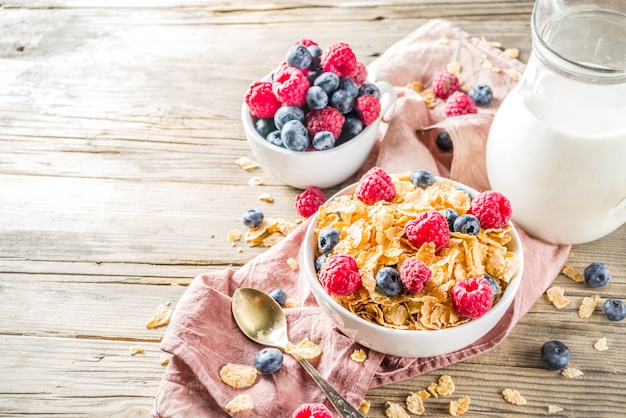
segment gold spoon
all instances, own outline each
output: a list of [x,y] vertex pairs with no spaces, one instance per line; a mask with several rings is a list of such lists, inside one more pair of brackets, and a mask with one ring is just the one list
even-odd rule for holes
[[[289,343],[286,318],[281,307],[275,300],[265,293],[259,290],[251,288],[238,288],[232,296],[232,312],[236,323],[243,333],[252,340],[263,345],[280,348],[284,351]],[[308,373],[323,391],[342,417],[357,418],[364,418],[362,414],[355,408],[324,379],[310,363],[295,352],[289,352]]]

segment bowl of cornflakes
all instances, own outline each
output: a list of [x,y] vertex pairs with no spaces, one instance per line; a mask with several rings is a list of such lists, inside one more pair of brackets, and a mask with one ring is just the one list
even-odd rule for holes
[[429,357],[448,354],[460,350],[478,341],[497,325],[509,308],[520,286],[523,267],[523,251],[519,235],[510,221],[511,213],[510,204],[505,197],[494,191],[478,192],[469,187],[422,170],[397,174],[389,174],[375,166],[356,183],[341,190],[320,207],[308,226],[302,247],[304,270],[317,303],[343,333],[365,347],[387,354],[404,357]]

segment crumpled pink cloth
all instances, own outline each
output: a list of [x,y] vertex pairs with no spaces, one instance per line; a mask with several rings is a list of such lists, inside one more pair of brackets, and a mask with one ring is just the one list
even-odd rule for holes
[[[231,315],[231,295],[237,287],[254,287],[268,292],[280,287],[291,297],[301,301],[303,307],[286,309],[290,339],[297,343],[306,337],[321,346],[323,351],[317,370],[353,404],[358,406],[370,388],[402,380],[476,356],[497,346],[557,276],[568,255],[569,247],[549,245],[531,238],[520,230],[525,256],[525,268],[519,293],[505,316],[495,328],[475,344],[451,354],[429,358],[398,358],[365,349],[369,357],[362,365],[350,360],[350,354],[360,346],[339,332],[316,304],[302,271],[292,271],[285,260],[292,256],[302,265],[300,247],[309,220],[305,222],[279,243],[237,270],[232,269],[201,275],[195,278],[177,305],[170,325],[162,342],[161,350],[172,354],[172,360],[164,376],[154,404],[153,417],[228,417],[224,405],[238,394],[248,393],[256,406],[253,411],[238,413],[236,417],[289,417],[301,403],[324,402],[332,409],[322,392],[294,359],[286,355],[280,372],[274,375],[260,375],[252,388],[234,389],[220,381],[219,369],[227,363],[251,364],[261,346],[248,340],[238,329]],[[501,100],[516,83],[513,79],[482,64],[485,57],[501,69],[512,68],[522,71],[524,65],[444,20],[432,20],[392,47],[370,66],[370,73],[374,80],[386,80],[397,86],[398,98],[396,105],[386,116],[377,145],[360,172],[377,165],[393,173],[423,168],[482,190],[489,189],[485,166],[485,142],[492,117]],[[428,110],[418,93],[400,86],[419,79],[427,86],[434,76],[453,60],[461,63],[464,82],[489,84],[493,88],[495,99],[489,107],[480,108],[479,114],[445,118],[442,103]],[[454,144],[454,153],[441,152],[433,142],[441,129],[449,132]],[[436,41],[447,38],[447,46]]]

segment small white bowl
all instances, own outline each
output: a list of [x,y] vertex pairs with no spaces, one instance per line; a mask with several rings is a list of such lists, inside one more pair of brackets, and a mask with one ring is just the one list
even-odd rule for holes
[[380,91],[381,110],[380,116],[357,136],[334,148],[321,151],[299,152],[281,148],[268,142],[256,131],[253,119],[246,104],[243,104],[241,114],[244,131],[249,145],[260,164],[267,169],[284,184],[301,189],[306,189],[313,186],[324,188],[336,186],[357,172],[368,156],[376,140],[379,126],[382,117],[388,111],[395,101],[396,95],[395,91],[389,83],[383,81],[375,82]]
[[[484,336],[501,320],[513,301],[520,285],[523,271],[523,254],[522,245],[518,234],[514,227],[511,230],[512,240],[507,246],[521,262],[519,269],[508,285],[498,302],[482,317],[464,323],[457,326],[438,330],[400,330],[388,328],[360,318],[342,306],[329,295],[319,282],[315,269],[317,243],[315,232],[318,214],[314,214],[308,227],[302,247],[305,273],[313,294],[318,304],[344,334],[363,346],[382,353],[402,357],[420,358],[444,355],[457,351],[477,341]],[[352,194],[356,188],[356,183],[336,193],[331,199],[341,195]],[[458,185],[474,194],[479,193],[465,185]]]

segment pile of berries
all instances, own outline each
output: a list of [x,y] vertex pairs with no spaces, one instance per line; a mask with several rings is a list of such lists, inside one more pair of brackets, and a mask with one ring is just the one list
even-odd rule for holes
[[443,71],[434,78],[432,84],[432,89],[435,95],[439,98],[446,101],[445,110],[447,116],[456,116],[468,114],[474,114],[478,112],[477,106],[486,106],[490,104],[493,98],[493,93],[491,88],[487,85],[483,84],[472,87],[467,94],[460,90],[460,81],[456,75],[448,71]]
[[272,74],[270,80],[256,81],[250,85],[245,95],[245,102],[255,120],[255,127],[258,133],[269,142],[277,146],[296,151],[324,150],[332,148],[355,137],[368,125],[374,122],[380,114],[380,91],[376,85],[367,82],[367,67],[359,61],[349,45],[342,42],[333,43],[323,50],[313,40],[303,39],[290,46],[284,60]]

